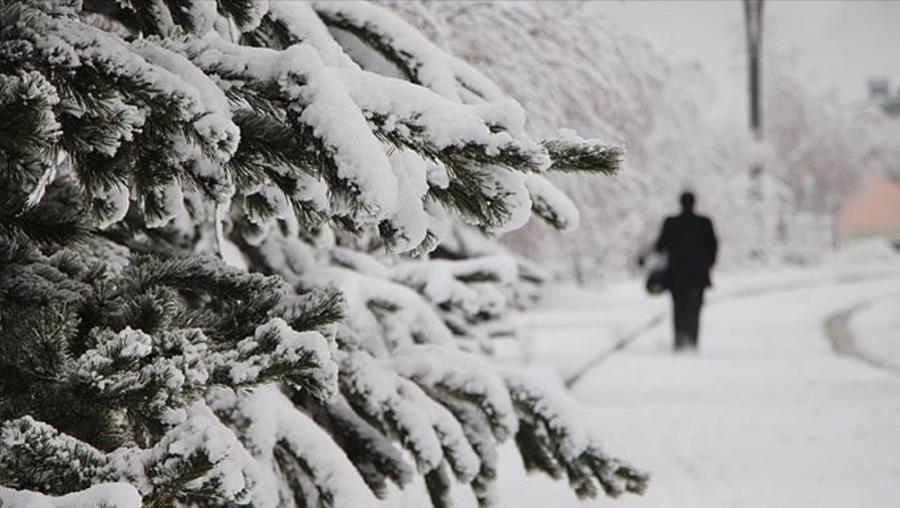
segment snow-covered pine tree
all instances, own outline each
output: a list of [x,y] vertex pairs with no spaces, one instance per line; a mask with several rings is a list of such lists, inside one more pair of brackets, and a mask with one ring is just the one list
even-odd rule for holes
[[[569,135],[537,142],[526,134],[522,109],[467,64],[446,54],[392,14],[370,3],[244,0],[0,0],[0,506],[372,506],[395,485],[402,488],[421,474],[434,506],[448,506],[452,481],[470,485],[482,506],[491,504],[498,442],[513,438],[527,467],[567,480],[581,497],[643,491],[647,476],[604,453],[565,395],[480,355],[531,274],[496,252],[462,241],[455,217],[487,233],[519,227],[533,211],[561,229],[575,225],[574,207],[541,174],[549,170],[611,173],[618,167],[619,149]],[[404,80],[380,74],[365,49],[391,63]],[[457,240],[434,251],[450,235]]]

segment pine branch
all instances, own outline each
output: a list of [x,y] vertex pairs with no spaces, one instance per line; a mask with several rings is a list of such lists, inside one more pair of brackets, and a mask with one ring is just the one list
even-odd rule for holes
[[8,240],[29,241],[46,245],[69,245],[85,239],[91,231],[86,219],[78,209],[64,209],[47,200],[32,206],[27,205],[27,196],[7,194],[2,196],[0,204],[0,237],[4,237]]
[[549,170],[563,172],[581,172],[600,173],[609,175],[616,173],[619,169],[625,151],[620,147],[603,143],[598,140],[593,140],[580,138],[571,131],[563,131],[560,136],[554,139],[544,140],[542,143],[549,153],[552,163]]
[[433,197],[456,212],[467,221],[482,226],[486,229],[492,229],[505,223],[510,215],[510,210],[506,199],[509,194],[491,192],[491,180],[486,174],[459,167],[454,165],[447,168],[448,172],[452,175],[446,188],[432,187],[429,192]]

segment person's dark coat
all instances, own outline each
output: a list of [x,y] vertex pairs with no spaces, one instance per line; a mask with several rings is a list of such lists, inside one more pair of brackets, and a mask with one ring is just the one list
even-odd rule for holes
[[716,260],[718,245],[711,219],[690,212],[686,212],[666,219],[659,237],[655,245],[655,251],[668,254],[668,261],[664,283],[669,290],[691,288],[705,288],[711,286],[710,271]]

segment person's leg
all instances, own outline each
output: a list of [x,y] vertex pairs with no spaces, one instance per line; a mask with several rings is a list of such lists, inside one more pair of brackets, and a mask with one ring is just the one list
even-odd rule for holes
[[695,334],[695,345],[699,346],[699,333],[700,329],[701,321],[702,310],[704,305],[705,292],[705,288],[701,288],[700,287],[698,297],[697,322],[697,326]]
[[696,349],[698,347],[699,339],[700,315],[703,303],[704,289],[702,288],[697,288],[690,291],[690,304],[688,322],[688,328],[690,340],[690,346]]
[[686,317],[688,316],[687,307],[688,299],[685,291],[681,290],[671,290],[673,305],[673,318],[674,350],[680,350],[687,346],[687,328]]

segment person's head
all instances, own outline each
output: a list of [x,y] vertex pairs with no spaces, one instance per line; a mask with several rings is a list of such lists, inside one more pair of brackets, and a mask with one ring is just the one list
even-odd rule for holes
[[681,194],[680,198],[680,202],[681,206],[683,212],[693,212],[695,204],[696,199],[694,194],[690,191],[686,191]]

